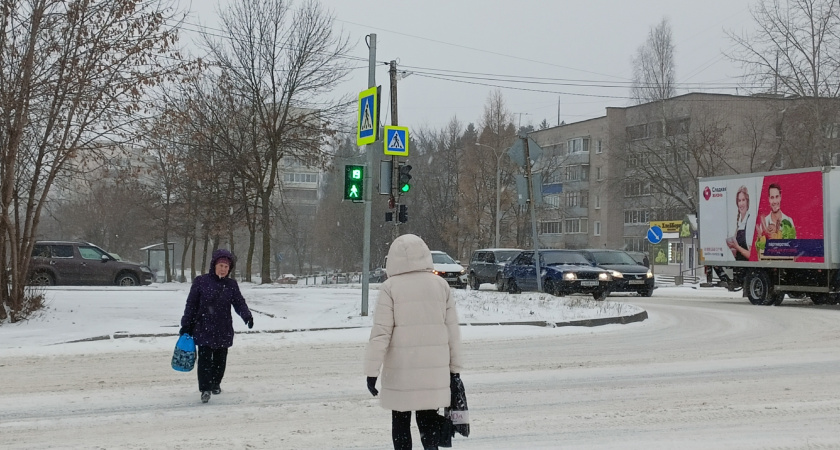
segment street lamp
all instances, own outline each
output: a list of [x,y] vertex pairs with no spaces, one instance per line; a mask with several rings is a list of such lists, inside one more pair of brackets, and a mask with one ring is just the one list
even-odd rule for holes
[[500,162],[501,158],[504,154],[504,152],[498,152],[497,156],[497,149],[488,145],[476,142],[475,145],[490,148],[497,157],[496,172],[496,184],[495,182],[496,193],[495,226],[495,248],[499,248],[500,235],[499,231],[500,223]]

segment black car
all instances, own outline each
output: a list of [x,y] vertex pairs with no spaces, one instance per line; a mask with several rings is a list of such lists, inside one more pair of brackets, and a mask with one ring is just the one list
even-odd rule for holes
[[468,274],[469,284],[473,289],[478,290],[480,285],[484,283],[495,283],[496,288],[499,292],[505,290],[506,286],[504,275],[504,266],[523,251],[522,249],[508,248],[488,248],[474,251],[471,257],[468,268]]
[[[573,294],[591,294],[597,300],[604,300],[611,291],[613,282],[610,271],[593,266],[580,252],[568,250],[539,250],[543,292],[558,296]],[[508,292],[517,293],[524,291],[538,291],[534,251],[524,251],[505,266],[504,271]]]
[[647,267],[638,263],[631,255],[624,251],[603,249],[585,249],[579,251],[595,266],[612,271],[614,282],[612,292],[637,292],[640,296],[650,297],[653,293],[655,281],[652,271]]
[[153,274],[148,266],[120,260],[95,245],[86,242],[64,241],[40,241],[35,243],[29,269],[29,283],[33,285],[47,286],[58,285],[109,285],[128,286],[147,285],[153,283]]

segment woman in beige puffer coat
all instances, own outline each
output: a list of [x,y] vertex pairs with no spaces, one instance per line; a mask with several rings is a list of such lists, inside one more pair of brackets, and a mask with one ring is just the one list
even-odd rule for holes
[[381,368],[381,407],[392,410],[392,435],[395,449],[411,448],[410,421],[411,411],[416,411],[416,418],[424,448],[437,448],[436,424],[438,408],[451,406],[450,374],[458,374],[461,370],[460,337],[456,307],[448,283],[434,272],[431,253],[424,241],[416,235],[406,234],[395,239],[389,250],[386,267],[388,278],[381,286],[374,314],[374,321],[366,351],[364,367],[369,389],[374,396],[379,392],[374,387]]

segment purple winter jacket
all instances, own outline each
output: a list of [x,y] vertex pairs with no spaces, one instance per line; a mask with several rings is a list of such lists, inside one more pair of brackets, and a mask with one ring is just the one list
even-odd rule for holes
[[206,346],[212,348],[228,348],[232,346],[234,333],[232,322],[231,306],[246,323],[251,319],[252,315],[241,293],[237,282],[228,276],[221,278],[215,274],[215,265],[219,258],[225,257],[231,261],[231,269],[229,273],[233,273],[235,262],[233,255],[228,250],[221,249],[214,251],[211,260],[209,273],[198,276],[194,279],[187,299],[184,313],[181,320],[181,326],[189,328],[197,346]]

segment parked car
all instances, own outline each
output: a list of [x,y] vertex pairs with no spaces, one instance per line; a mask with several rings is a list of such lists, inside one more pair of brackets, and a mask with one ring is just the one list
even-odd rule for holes
[[[590,294],[597,300],[604,300],[611,290],[613,281],[610,271],[593,266],[580,252],[569,250],[539,250],[543,292],[562,297],[571,294]],[[523,291],[537,291],[538,289],[534,251],[524,251],[505,266],[504,270],[508,293],[519,293]]]
[[298,278],[293,274],[283,274],[276,282],[280,284],[297,284],[298,282]]
[[640,264],[625,251],[602,249],[585,249],[579,251],[595,266],[611,271],[614,281],[612,292],[636,292],[640,295],[647,297],[651,296],[655,287],[654,275],[648,267]]
[[448,282],[450,286],[458,288],[466,288],[467,284],[467,277],[465,268],[457,261],[450,257],[447,253],[440,251],[431,251],[433,261],[434,273],[442,277]]
[[369,277],[369,282],[376,283],[381,283],[387,280],[387,274],[384,268],[375,268],[370,274]]
[[469,284],[473,289],[478,290],[480,285],[484,283],[495,283],[497,291],[504,291],[506,287],[504,272],[504,266],[523,251],[522,249],[508,248],[488,248],[474,251],[472,255],[467,269]]
[[152,270],[147,266],[119,260],[101,248],[86,242],[64,241],[39,241],[35,243],[29,269],[29,283],[33,285],[47,286],[58,285],[111,285],[128,286],[147,285],[153,282]]

